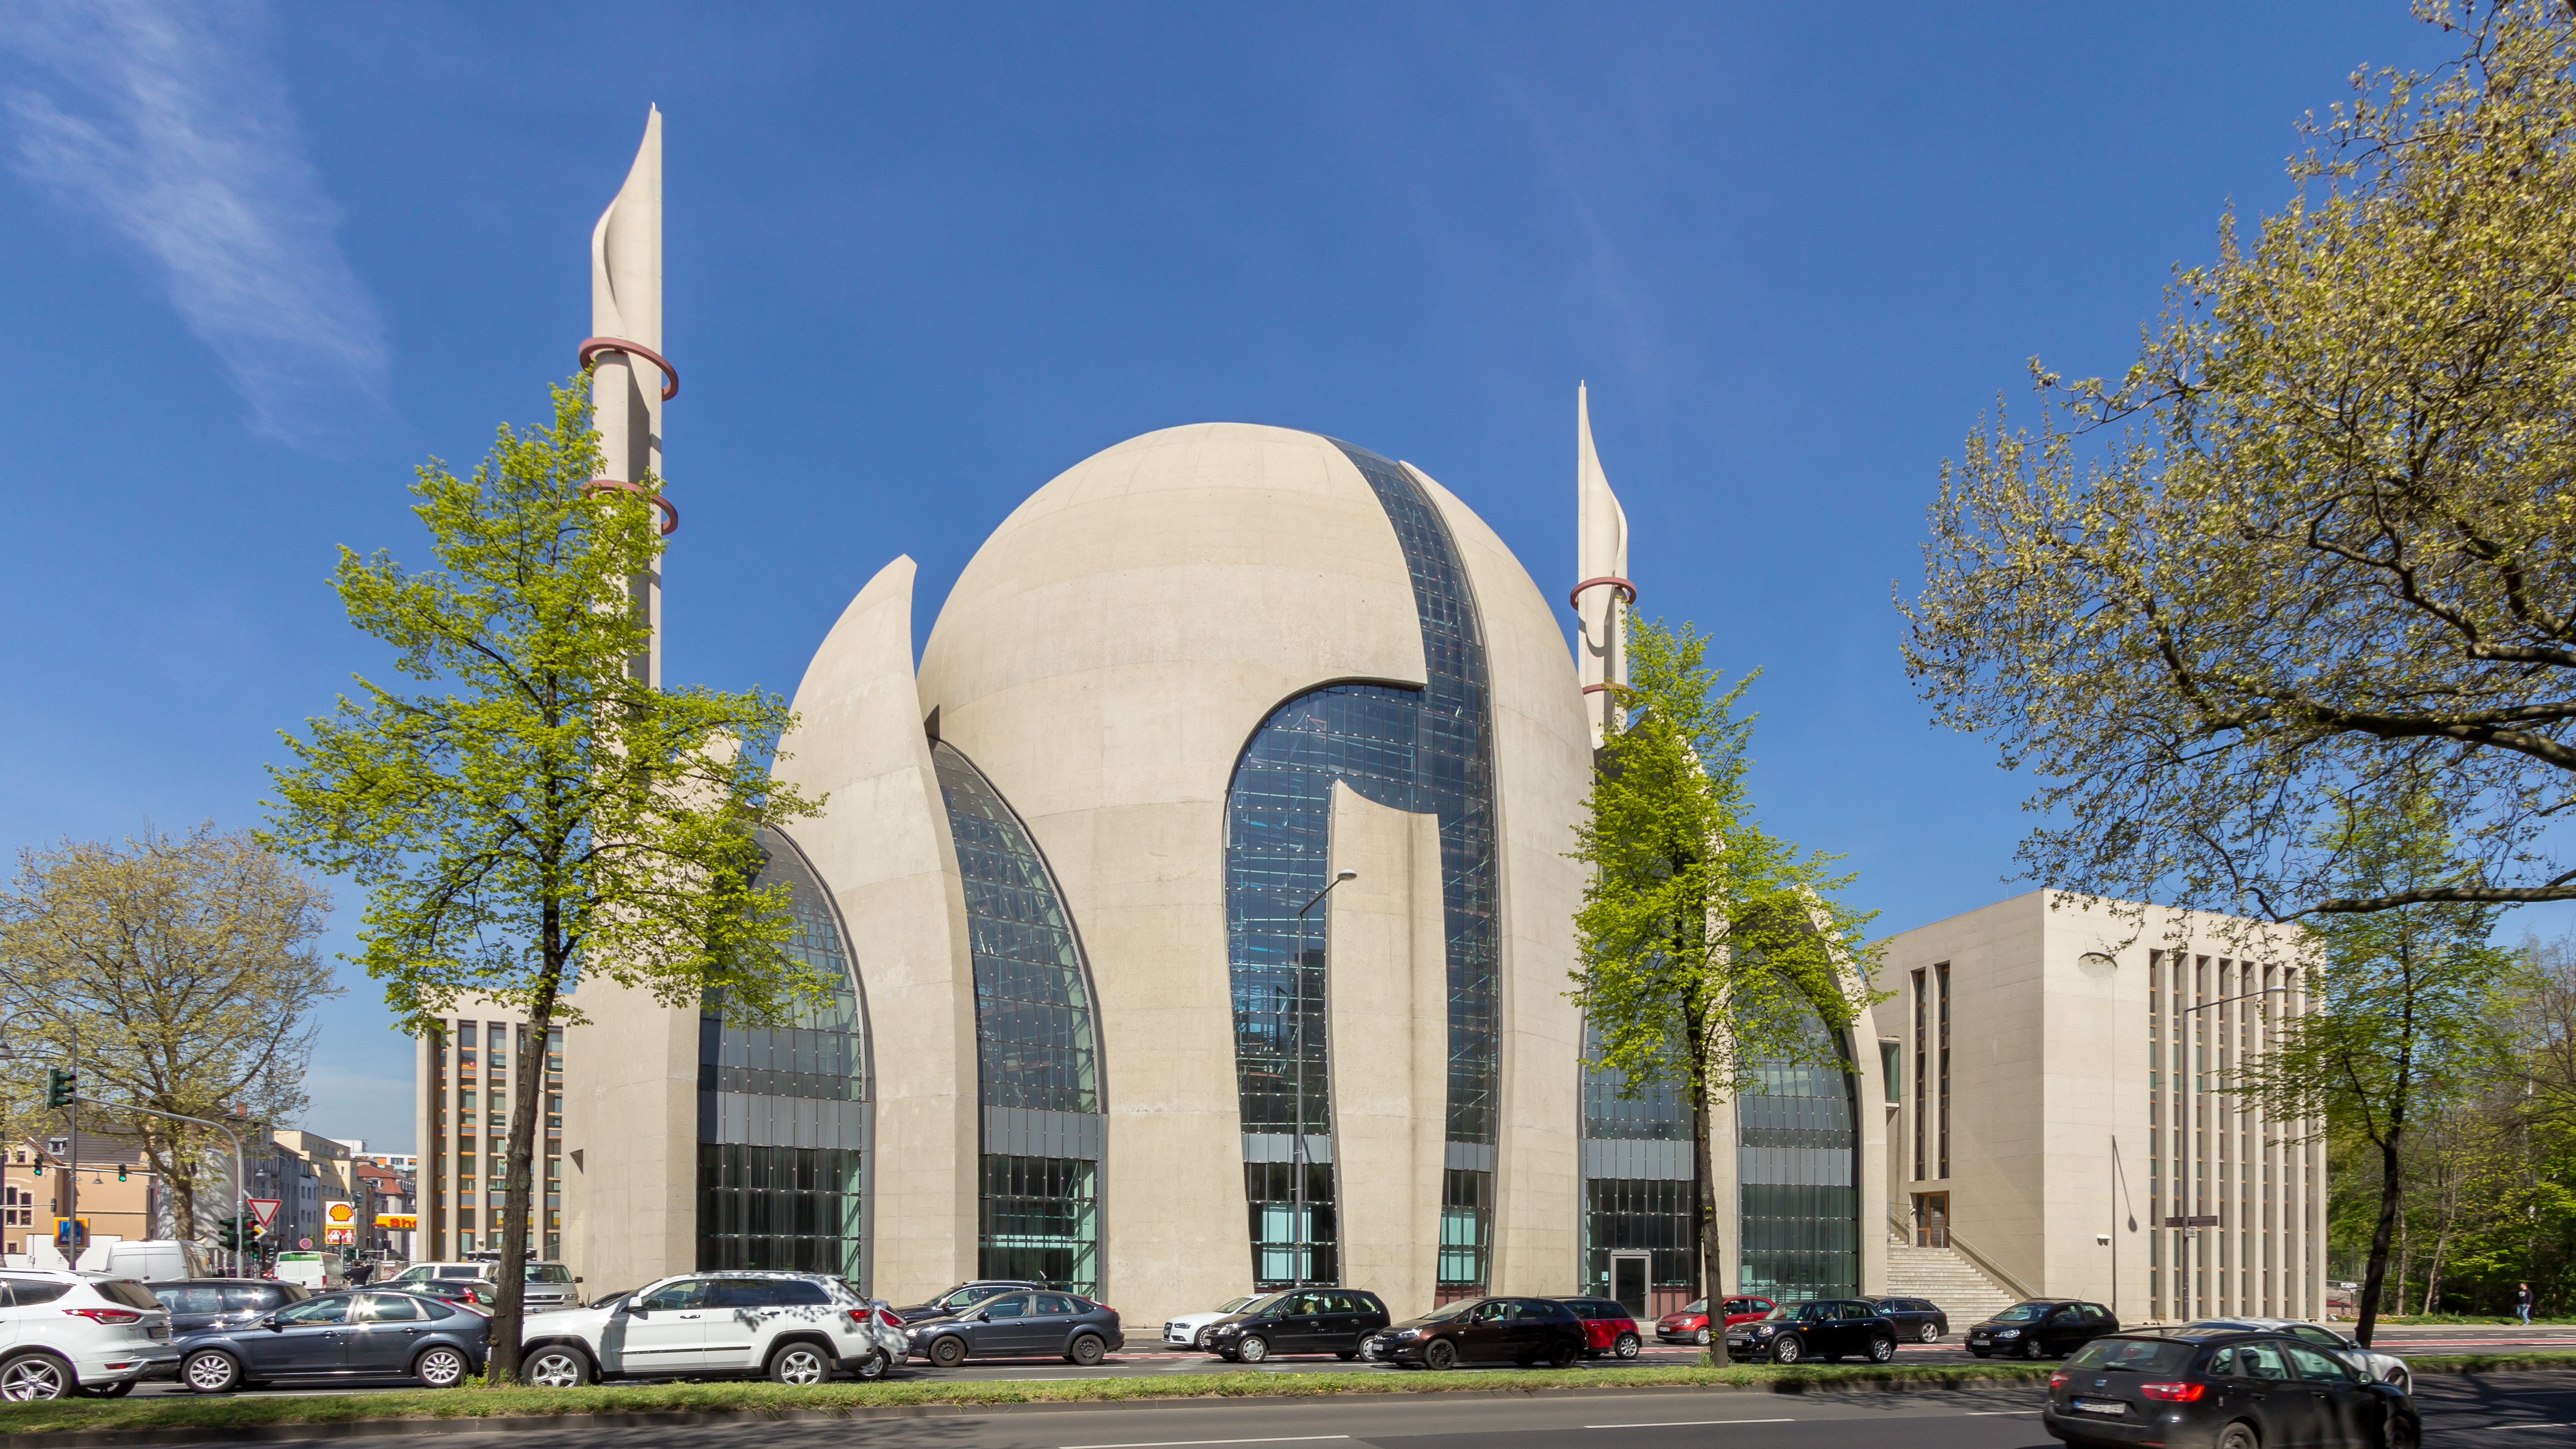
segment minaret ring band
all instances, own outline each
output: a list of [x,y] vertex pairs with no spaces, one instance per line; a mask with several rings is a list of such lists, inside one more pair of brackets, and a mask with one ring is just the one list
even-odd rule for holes
[[580,495],[586,497],[612,490],[630,492],[642,497],[662,513],[659,534],[667,536],[678,528],[678,514],[675,506],[665,497],[657,493],[647,494],[641,484],[603,478],[591,480],[580,487]]
[[1618,687],[1608,683],[1597,683],[1582,687],[1581,693],[1587,695],[1598,692],[1605,692]]
[[614,351],[627,353],[650,362],[662,372],[664,381],[661,397],[666,401],[675,397],[678,387],[676,371],[669,362],[653,350],[631,341],[610,337],[591,337],[581,342],[578,354],[578,366],[585,371],[589,370],[600,353]]
[[1570,606],[1581,609],[1580,597],[1588,590],[1604,585],[1616,587],[1625,595],[1625,601],[1631,606],[1635,605],[1639,593],[1633,582],[1625,578],[1613,576],[1602,576],[1585,580],[1575,586],[1569,597]]

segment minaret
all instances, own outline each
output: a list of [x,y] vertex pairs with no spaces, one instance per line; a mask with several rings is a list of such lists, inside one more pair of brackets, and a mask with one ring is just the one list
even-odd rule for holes
[[1584,641],[1577,664],[1595,749],[1624,724],[1608,688],[1627,684],[1626,633],[1628,611],[1638,594],[1627,574],[1628,529],[1623,509],[1608,484],[1596,453],[1588,412],[1588,389],[1578,384],[1578,583],[1570,596]]
[[[677,394],[677,375],[662,355],[662,126],[658,108],[649,108],[643,139],[624,184],[595,226],[591,246],[593,335],[580,346],[580,361],[593,369],[594,420],[601,437],[604,476],[593,486],[626,488],[646,495],[656,504],[666,536],[677,527],[677,510],[658,493],[663,457],[663,404]],[[635,603],[653,630],[648,653],[637,660],[637,672],[647,684],[658,687],[661,676],[661,575],[658,570],[634,580]]]

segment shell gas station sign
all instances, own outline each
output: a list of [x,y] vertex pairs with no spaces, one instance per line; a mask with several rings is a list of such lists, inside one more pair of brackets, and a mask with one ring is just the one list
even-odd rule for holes
[[356,1221],[355,1204],[345,1201],[329,1201],[324,1204],[324,1241],[326,1245],[354,1245],[356,1238]]

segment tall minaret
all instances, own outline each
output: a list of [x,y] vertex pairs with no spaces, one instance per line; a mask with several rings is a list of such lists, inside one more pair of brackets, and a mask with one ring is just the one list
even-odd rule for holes
[[1578,582],[1571,595],[1583,640],[1578,666],[1594,748],[1624,724],[1608,687],[1627,684],[1626,633],[1628,611],[1638,592],[1626,575],[1628,531],[1623,509],[1608,484],[1596,453],[1588,412],[1588,389],[1578,384]]
[[[654,498],[664,535],[676,528],[677,511],[657,493],[663,461],[662,404],[677,393],[677,375],[662,355],[662,126],[658,108],[649,108],[643,139],[623,186],[595,225],[591,246],[593,334],[580,348],[582,364],[593,367],[593,402],[603,457],[603,485],[626,486]],[[657,687],[661,677],[661,573],[657,571],[634,580],[635,603],[652,628],[650,651],[636,662],[643,681]]]

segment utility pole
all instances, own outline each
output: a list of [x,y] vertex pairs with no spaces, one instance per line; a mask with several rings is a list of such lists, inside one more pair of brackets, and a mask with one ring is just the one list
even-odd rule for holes
[[1358,877],[1355,870],[1343,869],[1297,912],[1295,996],[1296,1014],[1293,1029],[1295,1134],[1292,1145],[1292,1219],[1295,1224],[1294,1261],[1294,1286],[1302,1288],[1308,1273],[1311,1234],[1308,1226],[1305,1196],[1307,1163],[1305,1121],[1303,1027],[1306,1014],[1305,969],[1305,936],[1308,913],[1340,884]]

